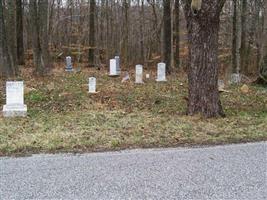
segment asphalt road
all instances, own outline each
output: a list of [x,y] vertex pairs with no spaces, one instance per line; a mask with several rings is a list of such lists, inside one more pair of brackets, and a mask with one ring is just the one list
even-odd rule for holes
[[139,150],[105,153],[98,153],[79,155],[64,154],[58,155],[35,155],[31,157],[19,158],[0,158],[0,199],[65,199],[99,199],[108,200],[112,199],[116,200],[123,199],[185,199],[203,200],[214,199],[233,199],[248,200],[267,199],[267,168],[267,143],[256,143],[254,144],[247,144],[199,148],[190,148]]

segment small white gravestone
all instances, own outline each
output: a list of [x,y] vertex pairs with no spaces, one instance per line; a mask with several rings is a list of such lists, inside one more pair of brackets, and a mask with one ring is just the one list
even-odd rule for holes
[[166,78],[166,64],[164,63],[158,63],[157,70],[157,77],[156,81],[160,82],[164,82],[167,81]]
[[118,76],[119,74],[117,72],[116,59],[110,59],[110,69],[109,76]]
[[135,83],[140,84],[144,83],[143,82],[143,66],[141,65],[136,65],[136,78]]
[[146,79],[150,79],[150,74],[146,74]]
[[119,56],[115,56],[116,64],[116,70],[118,75],[121,74],[120,63],[120,57]]
[[3,109],[3,113],[4,117],[15,117],[19,116],[24,117],[27,115],[27,107],[28,106],[24,105],[24,85],[23,81],[10,81],[6,82],[6,105],[4,105]]
[[66,58],[66,66],[65,71],[68,72],[72,72],[73,70],[72,62],[72,58],[69,56],[67,57]]
[[89,93],[94,93],[92,94],[96,93],[96,78],[94,77],[90,77],[89,80]]
[[232,75],[231,73],[230,82],[232,84],[239,84],[241,81],[241,75],[238,73],[233,73]]
[[225,87],[225,84],[223,80],[218,80],[218,87],[219,91],[223,91]]

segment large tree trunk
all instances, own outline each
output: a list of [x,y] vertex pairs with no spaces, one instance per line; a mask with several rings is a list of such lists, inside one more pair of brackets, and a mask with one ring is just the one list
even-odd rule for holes
[[256,81],[258,84],[267,85],[267,40],[266,36],[267,32],[267,1],[265,1],[264,4],[264,13],[263,18],[264,22],[263,27],[262,40],[263,46],[261,55],[262,55],[260,63],[259,76],[258,80]]
[[7,77],[11,76],[15,74],[11,64],[11,60],[8,52],[7,41],[5,25],[4,21],[3,8],[3,0],[0,0],[0,77]]
[[30,0],[30,5],[29,3],[31,21],[32,35],[32,40],[34,59],[34,63],[36,70],[36,74],[41,76],[46,75],[51,68],[52,66],[50,60],[48,34],[48,30],[47,26],[48,22],[47,12],[48,6],[48,0],[39,0],[39,3],[34,0]]
[[171,19],[171,9],[170,0],[163,0],[163,19],[164,23],[163,32],[163,51],[164,61],[166,64],[167,72],[170,73],[171,69],[171,60],[172,44],[172,40]]
[[22,0],[16,0],[16,34],[17,42],[16,40],[17,48],[17,61],[19,65],[24,65],[24,49],[23,32],[23,13]]
[[15,6],[16,6],[15,1],[7,1],[7,17],[6,24],[7,40],[8,48],[10,56],[11,62],[13,68],[15,73],[18,74],[17,60],[16,41],[16,26],[13,25],[16,23],[16,19],[15,14],[16,13]]
[[187,22],[189,46],[189,67],[188,71],[189,89],[188,114],[192,115],[200,113],[207,118],[213,117],[224,116],[224,113],[221,105],[218,88],[218,46],[220,17],[220,13],[225,2],[225,0],[202,0],[202,4],[201,8],[191,9],[191,6],[188,0],[183,0],[185,9],[185,13]]

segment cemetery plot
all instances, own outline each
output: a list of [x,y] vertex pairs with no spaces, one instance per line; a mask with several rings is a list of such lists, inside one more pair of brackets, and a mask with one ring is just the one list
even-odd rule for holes
[[[177,74],[167,77],[168,81],[163,85],[154,80],[157,75],[157,66],[148,70],[143,67],[143,74],[149,74],[152,81],[136,86],[135,81],[136,70],[130,70],[127,74],[131,79],[122,83],[122,79],[125,75],[123,71],[122,77],[110,78],[107,73],[107,69],[99,70],[83,68],[81,73],[63,73],[65,63],[61,64],[60,70],[54,69],[54,75],[40,79],[29,76],[23,76],[25,91],[25,102],[28,107],[27,117],[13,119],[0,117],[0,155],[46,152],[78,152],[106,150],[114,150],[128,148],[153,147],[162,147],[201,144],[217,144],[250,141],[259,141],[267,139],[267,93],[266,89],[249,85],[249,92],[245,94],[240,92],[241,85],[228,85],[228,81],[224,80],[226,92],[221,93],[221,97],[228,118],[212,119],[207,120],[197,116],[191,117],[185,115],[187,102],[187,83],[185,74]],[[97,78],[96,92],[102,91],[93,95],[88,94],[89,79],[92,75]],[[0,100],[1,106],[7,103],[4,95]],[[5,94],[5,87],[2,87],[0,94]],[[5,86],[5,81],[1,81],[1,85]]]

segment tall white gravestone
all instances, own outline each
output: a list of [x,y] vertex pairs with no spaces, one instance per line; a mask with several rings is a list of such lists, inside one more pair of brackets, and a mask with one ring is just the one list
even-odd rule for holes
[[7,82],[6,83],[6,105],[4,105],[3,109],[3,113],[4,117],[15,117],[19,116],[24,117],[27,115],[27,107],[24,103],[24,85],[23,81],[9,81]]
[[96,93],[96,78],[94,77],[90,77],[89,80],[89,93],[93,93],[92,94]]
[[119,56],[115,56],[116,64],[116,70],[118,75],[121,74],[120,63],[120,57]]
[[118,75],[117,70],[116,59],[110,59],[110,67],[109,76],[118,76],[119,74]]
[[136,65],[136,76],[135,83],[140,84],[144,83],[143,82],[143,66],[141,65]]
[[72,58],[69,56],[67,57],[66,58],[66,66],[65,71],[68,72],[72,72],[73,70],[72,62]]
[[164,82],[167,81],[166,78],[166,64],[164,63],[158,63],[157,70],[157,77],[156,81],[160,82]]

